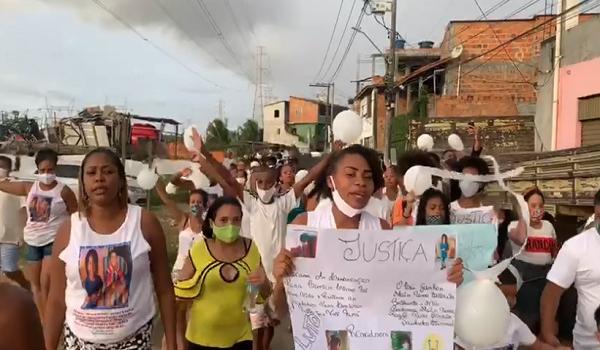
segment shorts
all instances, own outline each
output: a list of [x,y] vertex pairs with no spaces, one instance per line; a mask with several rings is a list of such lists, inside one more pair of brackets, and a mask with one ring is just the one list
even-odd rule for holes
[[19,262],[20,251],[20,247],[16,244],[4,243],[0,243],[0,272],[10,273],[15,272],[19,270],[18,262]]
[[51,256],[52,250],[53,242],[43,246],[35,246],[27,245],[26,259],[30,262],[37,262],[41,261],[46,257]]
[[124,349],[133,350],[152,350],[152,328],[153,330],[152,320],[151,320],[140,328],[133,334],[124,340],[115,343],[105,344],[99,344],[85,341],[77,337],[67,325],[64,326],[64,350],[120,350]]

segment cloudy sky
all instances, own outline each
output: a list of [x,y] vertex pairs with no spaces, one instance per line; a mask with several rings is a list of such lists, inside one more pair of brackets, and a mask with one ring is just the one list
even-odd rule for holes
[[[340,5],[340,0],[0,0],[0,110],[30,110],[32,114],[40,115],[46,106],[71,106],[78,110],[84,106],[109,104],[125,106],[135,114],[172,117],[184,123],[192,122],[203,125],[217,115],[219,101],[223,101],[225,115],[233,128],[252,116],[257,46],[263,46],[265,51],[266,80],[272,88],[272,95],[283,99],[290,95],[314,97],[319,90],[307,87],[315,78],[321,64]],[[476,19],[480,14],[473,0],[400,0],[398,12],[398,30],[411,44],[427,39],[439,42],[446,24],[451,19]],[[329,80],[341,60],[363,0],[344,0],[340,21],[321,80]],[[353,94],[354,88],[350,81],[356,78],[358,54],[365,58],[375,50],[364,37],[358,35],[336,79],[336,102],[342,103]],[[500,18],[532,0],[478,0],[484,10],[505,2],[491,17]],[[382,48],[387,44],[386,31],[370,16],[365,16],[361,28]],[[355,3],[348,30],[333,61],[331,57],[336,48],[353,3]],[[519,16],[526,17],[543,11],[545,1],[538,1]],[[370,65],[364,64],[360,66],[361,78],[370,75]],[[114,18],[109,11],[122,20],[126,25]]]

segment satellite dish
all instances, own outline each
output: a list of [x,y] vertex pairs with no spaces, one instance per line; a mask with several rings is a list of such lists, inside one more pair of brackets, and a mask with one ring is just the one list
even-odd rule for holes
[[450,57],[454,59],[458,58],[462,53],[463,51],[463,46],[461,45],[457,45],[459,46],[454,47],[451,52]]

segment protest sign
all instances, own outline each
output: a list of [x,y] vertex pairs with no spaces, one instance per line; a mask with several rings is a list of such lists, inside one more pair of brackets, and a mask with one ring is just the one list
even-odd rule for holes
[[451,206],[450,215],[450,220],[451,224],[498,224],[498,219],[493,206],[487,206],[476,208],[463,208],[459,207],[457,203],[453,202]]
[[293,275],[286,279],[286,293],[292,321],[295,349],[299,350],[354,349],[417,349],[436,350],[453,349],[453,339],[456,286],[446,281],[446,270],[460,254],[460,243],[456,235],[448,233],[451,226],[422,227],[429,229],[415,232],[415,227],[396,230],[369,231],[317,229],[289,225],[285,246],[296,256],[294,261],[296,269]]

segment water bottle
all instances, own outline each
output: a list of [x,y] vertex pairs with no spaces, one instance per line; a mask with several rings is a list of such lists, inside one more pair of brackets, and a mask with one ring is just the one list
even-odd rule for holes
[[249,313],[254,313],[256,308],[257,301],[259,290],[258,286],[248,283],[246,287],[246,296],[244,301],[243,310],[244,312]]

